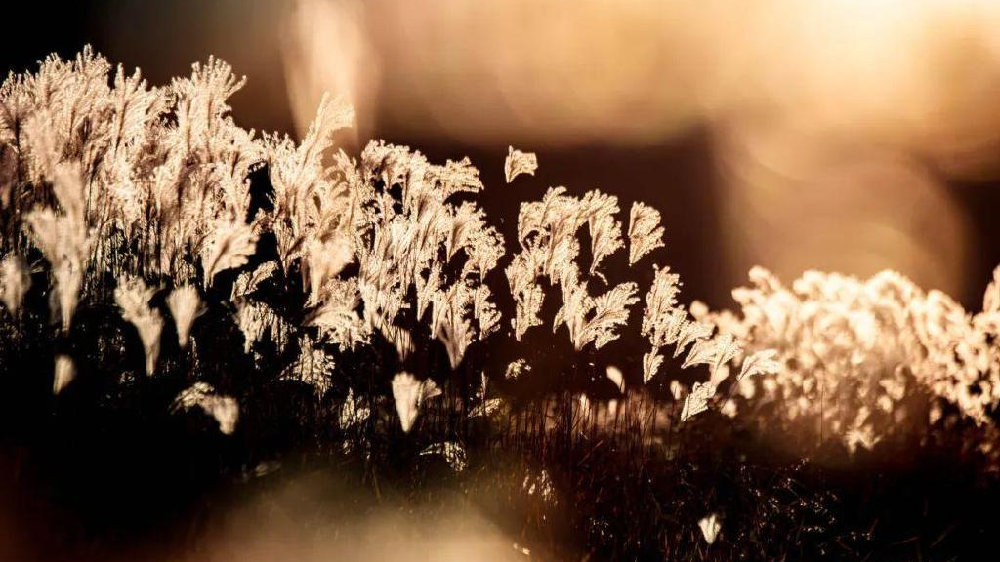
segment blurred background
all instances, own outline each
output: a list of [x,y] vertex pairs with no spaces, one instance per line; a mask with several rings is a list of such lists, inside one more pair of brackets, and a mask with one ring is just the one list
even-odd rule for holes
[[[789,281],[811,267],[867,276],[883,268],[895,268],[927,288],[939,288],[977,309],[992,267],[1000,262],[1000,222],[994,217],[1000,202],[1000,68],[1000,3],[987,0],[781,0],[684,2],[668,0],[367,0],[79,1],[56,16],[48,6],[34,2],[16,19],[20,32],[3,34],[0,58],[5,68],[24,71],[53,50],[69,58],[88,42],[112,61],[139,68],[158,85],[214,53],[250,79],[233,100],[234,116],[242,126],[299,134],[307,125],[323,90],[349,97],[359,110],[354,150],[373,137],[417,147],[434,159],[471,157],[488,183],[483,205],[512,234],[519,201],[539,197],[549,185],[566,185],[576,194],[595,187],[621,196],[625,211],[634,199],[646,200],[664,212],[669,261],[686,281],[686,296],[728,307],[730,289],[744,282],[748,267],[759,262]],[[539,175],[503,185],[502,168],[507,145],[539,153]]]
[[[481,202],[511,242],[520,201],[540,198],[548,186],[567,185],[575,195],[596,187],[619,196],[625,213],[635,199],[661,210],[667,230],[667,261],[685,280],[683,299],[703,299],[716,308],[731,306],[730,293],[754,263],[769,267],[789,282],[810,267],[867,276],[885,268],[895,268],[926,288],[940,288],[976,310],[992,269],[1000,262],[1000,27],[1000,2],[993,0],[485,0],[80,0],[56,8],[44,2],[27,2],[5,18],[6,32],[0,35],[0,68],[24,72],[53,51],[70,58],[88,43],[114,63],[143,68],[144,77],[158,85],[189,72],[191,63],[215,54],[250,81],[232,100],[235,120],[244,127],[301,135],[324,91],[349,98],[358,109],[358,127],[345,148],[355,152],[373,137],[413,146],[437,161],[470,156],[488,185]],[[300,535],[331,517],[324,509],[343,510],[345,520],[368,508],[336,476],[283,482],[268,501],[238,497],[240,489],[205,480],[212,504],[237,506],[230,527],[213,529],[219,543],[203,548],[192,560],[330,559],[320,538]],[[89,503],[111,492],[90,486],[90,476],[121,458],[121,468],[106,479],[125,489],[152,490],[134,497],[137,513],[148,496],[170,506],[205,490],[179,493],[168,485],[185,473],[213,474],[210,454],[225,448],[214,434],[194,443],[147,443],[145,449],[109,450],[132,437],[93,436],[109,448],[98,453],[80,448],[79,458],[113,459],[81,467],[62,467]],[[25,559],[24,552],[57,550],[92,532],[56,501],[36,497],[54,478],[1,453],[0,507],[0,559]],[[511,540],[476,513],[454,509],[467,526],[466,543],[415,543],[390,536],[378,510],[370,517],[377,525],[336,547],[377,553],[370,559],[403,559],[414,552],[437,558],[509,559]],[[539,172],[507,186],[502,180],[507,144],[539,154]],[[210,516],[176,509],[155,516],[181,522],[173,532],[189,539]],[[155,527],[139,550],[122,553],[122,560],[140,559],[172,540]],[[178,463],[160,466],[157,479],[129,468],[162,457]],[[439,530],[416,513],[413,533],[435,535]],[[109,559],[96,546],[73,559]],[[199,473],[184,464],[188,457],[206,463]],[[200,454],[170,454],[187,446]],[[51,450],[75,449],[58,441]]]

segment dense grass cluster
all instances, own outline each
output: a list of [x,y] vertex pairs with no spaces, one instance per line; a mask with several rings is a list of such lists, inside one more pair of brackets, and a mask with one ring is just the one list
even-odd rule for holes
[[[302,142],[241,129],[229,115],[227,100],[244,82],[214,58],[166,87],[152,87],[87,50],[70,62],[50,56],[35,73],[11,74],[0,88],[0,413],[4,446],[37,474],[37,487],[56,481],[54,502],[91,514],[94,521],[145,525],[167,513],[178,516],[221,487],[263,486],[276,466],[289,472],[336,464],[378,498],[395,495],[405,505],[433,495],[439,482],[449,483],[487,513],[499,497],[508,509],[491,514],[524,550],[546,558],[691,559],[863,558],[874,542],[867,506],[884,500],[893,507],[903,489],[836,474],[891,474],[919,461],[927,479],[968,469],[974,487],[995,467],[995,408],[1000,395],[1000,301],[996,279],[987,290],[983,312],[971,316],[940,292],[925,293],[898,275],[886,273],[867,281],[810,272],[788,290],[762,269],[751,272],[754,288],[734,291],[742,316],[679,304],[680,276],[649,261],[662,256],[664,231],[658,211],[636,200],[624,228],[618,197],[596,190],[576,195],[563,186],[521,206],[516,232],[501,233],[475,199],[485,185],[469,159],[437,165],[409,148],[373,140],[354,158],[333,146],[337,131],[352,124],[352,109],[326,99]],[[536,171],[536,156],[510,148],[505,168],[506,182]],[[623,350],[642,347],[642,359],[611,360]]]

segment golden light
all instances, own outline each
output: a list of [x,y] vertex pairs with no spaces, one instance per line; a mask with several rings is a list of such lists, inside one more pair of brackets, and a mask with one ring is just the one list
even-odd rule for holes
[[827,267],[860,274],[894,266],[927,285],[954,291],[961,283],[967,242],[965,219],[941,185],[947,177],[980,178],[989,175],[1000,140],[1000,43],[991,31],[1000,20],[1000,4],[983,0],[828,0],[816,2],[769,0],[752,5],[721,0],[703,2],[511,0],[352,3],[303,0],[297,13],[287,60],[290,94],[302,127],[321,88],[351,93],[369,127],[376,112],[403,132],[476,144],[518,140],[543,145],[660,143],[700,126],[716,132],[723,223],[734,260],[728,277],[740,280],[747,264],[764,263],[790,276],[810,267]]

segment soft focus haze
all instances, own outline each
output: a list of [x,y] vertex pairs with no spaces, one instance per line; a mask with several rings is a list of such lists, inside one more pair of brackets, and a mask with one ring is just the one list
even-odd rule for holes
[[[1000,42],[993,32],[1000,23],[1000,4],[986,0],[762,0],[752,3],[728,1],[463,0],[301,0],[286,3],[269,0],[152,3],[129,0],[79,7],[83,29],[60,39],[57,48],[68,57],[87,41],[112,59],[143,68],[154,83],[183,72],[189,63],[215,53],[249,78],[249,86],[234,99],[236,120],[248,126],[302,132],[324,90],[350,98],[358,109],[358,143],[373,137],[412,144],[438,159],[470,155],[489,181],[508,144],[539,152],[539,180],[524,187],[521,199],[536,197],[549,185],[565,184],[578,191],[598,187],[628,199],[655,199],[665,208],[668,247],[697,298],[721,299],[757,262],[790,279],[809,267],[869,275],[883,268],[896,268],[925,287],[943,289],[974,305],[1000,252],[989,210],[1000,202],[994,183],[1000,171]],[[51,42],[38,40],[14,50],[12,65],[23,67],[52,50]]]
[[1000,116],[1000,43],[990,36],[1000,15],[999,5],[980,1],[829,0],[817,2],[770,0],[752,4],[725,2],[490,1],[471,3],[454,0],[355,3],[312,0],[300,2],[283,45],[290,97],[299,129],[307,123],[318,92],[329,89],[350,96],[373,128],[372,115],[379,112],[405,132],[489,145],[515,139],[541,146],[658,144],[701,127],[711,131],[726,264],[764,263],[786,278],[812,267],[868,275],[886,267],[895,267],[931,286],[959,292],[967,270],[968,220],[946,191],[946,180],[990,177],[995,172]]
[[[667,252],[660,261],[685,280],[681,299],[706,301],[714,311],[732,306],[731,292],[757,263],[776,273],[788,285],[806,270],[820,269],[865,277],[893,268],[926,289],[941,289],[975,311],[1000,257],[1000,0],[86,0],[55,10],[42,2],[22,6],[21,29],[0,36],[0,60],[5,68],[19,73],[55,51],[65,59],[89,44],[114,63],[143,68],[143,76],[157,86],[189,72],[191,63],[214,54],[249,81],[232,99],[234,120],[243,127],[300,136],[308,128],[324,91],[352,102],[357,111],[357,127],[342,138],[354,156],[371,138],[409,145],[436,162],[468,156],[478,166],[487,190],[476,200],[514,248],[520,202],[538,200],[549,186],[565,185],[574,197],[596,188],[617,196],[625,214],[635,200],[643,201],[662,212]],[[232,505],[225,519],[199,521],[195,512],[188,529],[206,526],[210,540],[187,560],[311,560],[523,559],[516,534],[493,525],[486,508],[459,494],[442,505],[438,520],[410,508],[412,497],[365,505],[334,472],[303,473]],[[22,480],[31,467],[0,456],[0,560],[60,550],[59,542],[19,537],[86,536],[87,529],[50,525],[61,498],[36,498]],[[536,175],[502,181],[508,145],[538,155]],[[637,374],[642,355],[632,343],[613,349],[616,364]],[[566,357],[529,340],[541,358],[540,373]],[[75,487],[103,503],[102,488]],[[187,512],[166,514],[188,526]],[[508,256],[492,274],[501,281]],[[74,342],[74,352],[90,347],[90,340]],[[154,537],[151,551],[173,537]],[[638,266],[653,276],[652,259]],[[219,506],[232,500],[220,491]]]

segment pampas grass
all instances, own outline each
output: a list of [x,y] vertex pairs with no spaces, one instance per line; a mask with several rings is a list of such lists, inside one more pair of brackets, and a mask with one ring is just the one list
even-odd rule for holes
[[[492,462],[512,462],[510,474],[479,486],[529,507],[523,529],[548,530],[557,504],[579,509],[563,518],[589,553],[625,558],[788,556],[767,541],[814,534],[823,548],[856,542],[831,530],[827,496],[795,489],[789,466],[749,474],[743,441],[807,435],[801,457],[819,454],[833,441],[859,463],[900,435],[912,435],[996,466],[1000,388],[1000,269],[985,292],[982,312],[970,313],[949,298],[888,271],[867,280],[811,271],[788,287],[763,268],[751,270],[751,287],[733,291],[739,310],[713,312],[706,304],[681,305],[681,277],[663,263],[664,229],[657,209],[632,201],[625,233],[619,196],[552,186],[540,200],[522,202],[515,231],[505,236],[478,196],[489,187],[469,158],[434,163],[416,149],[377,140],[351,155],[335,146],[335,133],[353,123],[353,110],[339,99],[324,97],[302,141],[242,129],[231,116],[228,100],[246,81],[214,57],[164,86],[148,86],[137,70],[130,75],[87,48],[71,62],[49,56],[34,73],[11,74],[0,88],[0,299],[8,313],[0,316],[5,358],[29,351],[52,354],[52,380],[32,419],[68,419],[89,407],[132,414],[131,423],[161,422],[243,455],[238,463],[220,453],[220,470],[252,472],[283,450],[308,450],[359,463],[365,482],[381,498],[380,478],[410,481],[443,461],[451,478],[474,484]],[[538,169],[538,157],[510,147],[503,166],[506,183]],[[31,392],[34,382],[9,364],[0,366],[0,382]],[[739,499],[748,516],[722,512],[702,497]],[[173,318],[178,342],[164,328],[163,309]],[[805,520],[821,520],[826,530],[805,531]]]

